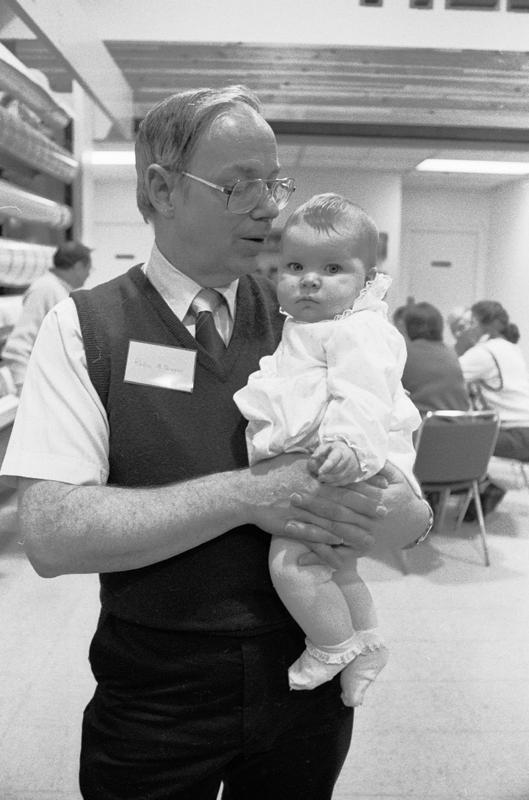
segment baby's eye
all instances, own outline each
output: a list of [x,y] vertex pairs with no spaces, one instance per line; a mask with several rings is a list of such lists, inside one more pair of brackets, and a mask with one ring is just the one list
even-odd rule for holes
[[290,262],[286,265],[287,269],[293,272],[298,272],[303,270],[303,265],[298,262]]
[[325,268],[326,271],[330,274],[335,274],[342,271],[342,269],[341,265],[332,263],[333,264],[327,264]]

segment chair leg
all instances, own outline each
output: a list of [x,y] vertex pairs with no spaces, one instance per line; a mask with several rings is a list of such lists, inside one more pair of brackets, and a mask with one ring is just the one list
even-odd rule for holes
[[529,469],[529,464],[525,463],[527,462],[524,462],[520,463],[520,468],[523,482],[526,488],[529,489],[529,479],[527,470]]
[[481,538],[483,546],[485,563],[486,566],[490,566],[490,561],[487,541],[485,525],[482,508],[479,491],[478,481],[473,481],[472,489],[477,515]]
[[436,531],[438,530],[442,531],[445,517],[448,500],[450,496],[450,489],[441,489],[438,510],[438,515],[434,526]]
[[473,491],[471,487],[467,492],[460,506],[460,508],[456,522],[456,532],[458,531],[462,523],[473,495]]

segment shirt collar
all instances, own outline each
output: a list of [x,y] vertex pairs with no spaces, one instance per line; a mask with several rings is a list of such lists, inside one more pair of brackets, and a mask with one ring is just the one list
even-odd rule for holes
[[50,274],[52,274],[63,287],[67,290],[68,294],[74,290],[74,287],[70,284],[54,270],[49,270]]
[[[172,265],[163,255],[154,242],[149,258],[142,268],[145,275],[181,322],[183,321],[195,296],[203,287]],[[212,287],[223,294],[233,320],[235,316],[236,295],[238,286],[238,278],[231,283],[224,286]]]

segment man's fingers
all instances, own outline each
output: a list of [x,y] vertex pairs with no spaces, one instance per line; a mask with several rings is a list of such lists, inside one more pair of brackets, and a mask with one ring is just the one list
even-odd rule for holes
[[381,490],[364,484],[355,484],[353,489],[347,489],[339,488],[328,485],[322,485],[318,494],[296,493],[291,496],[291,504],[297,508],[302,509],[324,520],[362,525],[362,517],[368,518],[364,522],[385,516],[385,508],[381,505],[382,495]]
[[321,544],[314,543],[310,544],[311,552],[302,555],[298,560],[298,564],[302,566],[308,566],[321,563],[325,563],[326,564],[334,569],[340,568],[342,562],[335,548],[331,546]]
[[312,544],[317,543],[323,544],[331,546],[335,546],[343,543],[343,538],[338,531],[336,534],[332,529],[335,523],[329,524],[329,527],[321,527],[318,523],[318,518],[305,515],[305,519],[292,519],[287,521],[284,527],[284,534],[288,537],[306,541]]
[[304,541],[309,544],[312,550],[316,546],[336,546],[345,544],[358,556],[364,555],[371,551],[374,545],[374,536],[363,527],[340,523],[332,523],[332,533],[326,528],[321,527],[316,522],[304,521],[297,519],[286,522],[283,535]]

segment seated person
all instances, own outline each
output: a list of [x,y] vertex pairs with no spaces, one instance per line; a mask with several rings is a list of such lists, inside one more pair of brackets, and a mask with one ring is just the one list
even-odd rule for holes
[[[484,300],[474,303],[471,309],[473,328],[476,344],[460,357],[460,364],[466,381],[471,385],[476,401],[476,405],[496,411],[500,420],[500,429],[493,455],[500,458],[529,462],[529,371],[518,342],[520,337],[518,326],[511,322],[508,312],[499,302]],[[481,502],[484,514],[490,513],[504,497],[505,491],[491,481],[481,494]],[[472,520],[476,517],[472,503],[465,519]]]
[[20,394],[25,378],[28,363],[39,330],[45,316],[57,303],[68,297],[71,292],[83,286],[91,270],[91,249],[79,242],[69,241],[58,247],[53,256],[53,267],[33,282],[24,294],[22,311],[2,350],[2,362],[0,375],[6,382],[7,390],[14,394]]
[[459,357],[476,343],[476,337],[474,329],[472,325],[472,313],[470,308],[457,307],[447,314],[447,322],[451,332],[455,340],[454,347],[457,356]]
[[408,308],[403,318],[407,343],[407,358],[402,378],[403,387],[409,392],[412,401],[423,416],[429,411],[448,409],[453,410],[469,410],[470,402],[462,371],[455,352],[443,343],[443,317],[436,307],[426,302],[420,302]]
[[403,305],[396,308],[392,316],[392,320],[393,324],[402,335],[405,336],[404,317],[408,307],[407,305]]

